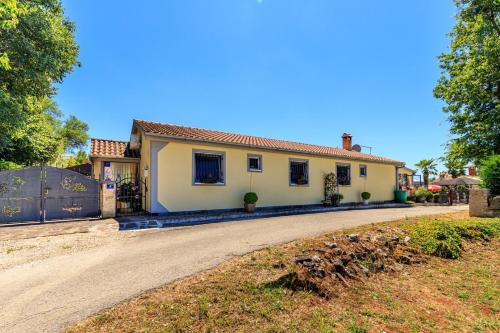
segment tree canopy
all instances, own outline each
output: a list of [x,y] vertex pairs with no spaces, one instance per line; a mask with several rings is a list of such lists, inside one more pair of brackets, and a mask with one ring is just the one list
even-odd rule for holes
[[447,104],[443,109],[448,115],[453,136],[451,142],[454,146],[454,154],[459,157],[465,162],[476,162],[488,156],[500,153],[500,53],[500,0],[454,0],[458,10],[456,16],[457,22],[450,34],[451,40],[450,51],[439,56],[442,73],[434,90],[435,96],[443,100]]
[[51,161],[68,149],[80,148],[86,144],[88,126],[74,117],[69,117],[66,121],[62,120],[62,114],[58,109],[53,98],[56,92],[56,87],[74,67],[80,65],[77,58],[79,50],[74,37],[75,25],[65,17],[62,5],[59,0],[0,0],[0,159],[23,164],[31,164],[42,161]]
[[417,168],[419,168],[422,172],[424,180],[424,184],[426,187],[429,183],[429,175],[436,174],[437,172],[435,159],[424,159],[415,164]]

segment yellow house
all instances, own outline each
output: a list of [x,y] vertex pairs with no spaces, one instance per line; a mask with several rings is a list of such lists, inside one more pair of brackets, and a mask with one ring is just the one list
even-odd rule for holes
[[[94,176],[103,180],[104,164],[107,173],[116,177],[119,167],[134,171],[144,181],[148,191],[144,201],[145,209],[152,213],[233,209],[242,208],[244,194],[251,191],[258,193],[257,207],[317,205],[324,199],[324,175],[334,172],[338,179],[339,191],[344,197],[343,203],[361,203],[361,192],[371,192],[371,202],[394,201],[394,190],[398,188],[398,169],[405,166],[402,162],[353,150],[351,134],[342,135],[342,148],[329,147],[174,125],[134,119],[129,143],[109,140],[91,139],[91,158],[94,163]],[[128,168],[119,163],[129,163]],[[129,152],[135,152],[132,158]]]

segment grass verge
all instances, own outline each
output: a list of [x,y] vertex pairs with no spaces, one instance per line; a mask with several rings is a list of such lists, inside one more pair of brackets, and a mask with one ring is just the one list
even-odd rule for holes
[[[437,249],[442,242],[450,243],[460,258],[453,260],[432,256],[423,264],[407,266],[403,271],[377,274],[350,288],[342,288],[333,298],[325,299],[312,292],[290,290],[279,283],[279,279],[290,272],[293,256],[309,249],[316,244],[332,237],[327,235],[314,239],[308,239],[266,249],[232,260],[214,269],[149,292],[90,318],[68,329],[69,332],[383,332],[497,332],[500,328],[500,275],[498,267],[500,267],[498,229],[489,228],[500,223],[500,219],[468,219],[463,212],[431,217],[405,219],[388,223],[371,225],[343,232],[368,232],[381,228],[397,228],[408,231],[414,246],[428,253],[441,254]],[[453,228],[453,234],[442,236],[442,227],[445,223]]]

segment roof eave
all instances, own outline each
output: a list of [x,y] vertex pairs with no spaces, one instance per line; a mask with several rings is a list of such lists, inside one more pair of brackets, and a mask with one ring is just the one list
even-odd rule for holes
[[89,155],[90,158],[103,158],[116,159],[133,160],[140,160],[140,157],[125,157],[121,156],[105,155]]

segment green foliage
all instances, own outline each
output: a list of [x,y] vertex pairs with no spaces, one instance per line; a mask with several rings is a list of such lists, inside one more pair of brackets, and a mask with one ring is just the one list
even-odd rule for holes
[[331,200],[331,196],[338,191],[337,180],[336,176],[333,172],[325,175],[324,182],[324,192],[325,200]]
[[339,193],[333,193],[331,197],[332,204],[335,206],[339,205],[340,201],[344,199],[344,198],[343,194]]
[[371,195],[369,192],[363,192],[362,191],[361,196],[363,200],[367,200],[370,199]]
[[410,234],[412,244],[418,247],[425,253],[445,258],[455,259],[460,257],[462,249],[462,239],[476,240],[481,239],[487,239],[498,236],[500,232],[500,218],[494,219],[477,219],[449,220],[439,221],[430,219],[424,220],[416,224],[411,224],[403,226]]
[[249,192],[244,195],[244,202],[247,204],[254,204],[258,201],[258,197],[256,193],[252,192]]
[[80,130],[86,132],[85,127],[75,122],[73,118],[68,119],[66,128],[60,119],[62,115],[55,104],[53,97],[56,92],[55,84],[59,84],[67,74],[71,72],[74,66],[79,64],[77,59],[78,49],[74,39],[74,24],[65,17],[61,2],[57,0],[0,0],[0,111],[0,155],[5,160],[27,165],[42,161],[51,161],[67,149],[75,149],[75,143],[81,142],[84,136],[74,132]]
[[65,122],[61,129],[61,137],[65,140],[64,145],[66,150],[80,149],[85,146],[89,138],[87,133],[89,129],[88,125],[82,121],[78,119],[72,114]]
[[482,182],[482,186],[490,189],[492,195],[500,195],[500,155],[494,155],[481,161],[480,174]]
[[433,194],[429,191],[428,191],[426,187],[418,187],[416,191],[415,190],[415,195],[418,197],[427,197],[429,193],[430,194]]
[[463,146],[458,142],[452,142],[447,145],[447,149],[445,157],[441,159],[445,167],[447,168],[448,174],[454,177],[465,175],[465,168],[467,164],[466,160],[463,156]]
[[429,184],[429,175],[437,174],[436,163],[435,159],[424,159],[415,164],[415,166],[421,170],[423,175],[425,187]]
[[331,173],[326,174],[324,178],[324,194],[325,198],[326,199],[322,200],[322,203],[327,206],[338,205],[340,201],[344,198],[343,197],[338,191],[337,178],[335,174],[336,173],[331,172]]
[[14,162],[2,160],[0,158],[0,171],[5,170],[18,169],[22,168],[22,165],[14,163]]
[[439,56],[442,73],[434,90],[434,95],[444,101],[446,105],[443,109],[451,123],[451,133],[456,136],[451,141],[457,154],[465,161],[476,162],[492,154],[500,154],[500,105],[498,101],[500,97],[500,30],[499,26],[500,16],[500,2],[496,0],[454,0],[458,10],[456,16],[457,22],[450,34],[451,40],[450,51]]

